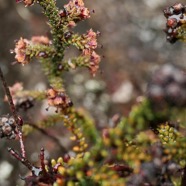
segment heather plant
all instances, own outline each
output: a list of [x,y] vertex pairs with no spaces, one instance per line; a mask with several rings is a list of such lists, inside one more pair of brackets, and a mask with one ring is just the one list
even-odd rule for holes
[[[147,94],[138,98],[136,103],[132,108],[128,116],[124,116],[120,117],[116,115],[111,118],[112,126],[99,130],[89,113],[82,109],[78,109],[73,103],[73,99],[68,96],[66,89],[63,83],[63,75],[65,71],[69,71],[81,67],[88,68],[91,74],[95,76],[98,70],[101,59],[100,55],[95,51],[98,48],[97,37],[100,33],[90,29],[85,33],[81,35],[72,30],[79,22],[90,18],[90,13],[89,9],[85,7],[83,0],[71,0],[60,9],[56,5],[55,0],[20,0],[16,2],[24,4],[27,8],[32,5],[38,5],[42,7],[44,15],[48,18],[48,22],[51,32],[51,38],[44,36],[34,36],[30,39],[22,38],[16,41],[15,49],[11,51],[15,56],[16,63],[23,66],[36,61],[41,62],[41,67],[45,74],[49,83],[48,89],[44,91],[38,91],[24,90],[22,83],[16,83],[9,89],[1,69],[0,75],[6,95],[5,100],[9,103],[12,114],[0,116],[0,137],[10,140],[18,140],[20,144],[20,152],[12,148],[7,148],[11,155],[30,170],[30,174],[22,178],[27,186],[33,186],[37,185],[44,186],[76,186],[97,185],[110,186],[114,185],[129,186],[138,186],[147,185],[151,186],[179,185],[184,186],[186,183],[186,162],[185,158],[186,150],[185,123],[184,123],[186,100],[186,74],[185,70],[175,66],[169,65],[165,65],[153,74],[147,86]],[[61,156],[56,159],[47,160],[45,156],[45,149],[43,148],[38,152],[40,161],[38,165],[34,165],[29,159],[24,144],[24,137],[37,130],[45,133],[45,128],[53,127],[56,123],[60,123],[68,129],[71,135],[69,140],[73,141],[72,154],[64,147],[61,148]],[[167,40],[173,43],[179,40],[185,41],[185,15],[186,7],[179,3],[165,9],[164,13],[167,19],[166,32],[167,36]],[[47,100],[48,106],[46,109],[50,110],[52,106],[56,109],[56,113],[49,115],[33,124],[28,122],[26,123],[18,113],[21,108],[25,112],[41,100]],[[81,55],[65,60],[65,52],[71,45],[76,47]],[[57,142],[57,138],[46,133],[50,137]]]

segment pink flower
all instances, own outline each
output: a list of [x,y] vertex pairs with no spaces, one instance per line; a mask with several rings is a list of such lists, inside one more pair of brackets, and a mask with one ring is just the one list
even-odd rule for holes
[[29,56],[26,55],[26,52],[27,46],[29,43],[30,42],[26,39],[20,38],[20,39],[16,44],[15,50],[14,51],[16,55],[15,54],[15,59],[16,59],[18,63],[25,64],[29,63],[30,59],[29,60]]
[[68,24],[69,29],[70,28],[74,28],[76,25],[77,24],[73,21],[70,21]]
[[101,60],[101,57],[94,51],[93,51],[90,57],[90,66],[89,67],[92,74],[95,75],[95,74],[99,68],[99,64]]
[[34,1],[35,0],[24,0],[24,2],[25,6],[29,6],[33,5]]
[[50,41],[48,37],[42,36],[33,36],[31,39],[32,42],[36,44],[38,44],[49,45]]
[[16,0],[16,3],[24,2],[25,6],[29,6],[33,5],[34,1],[35,0]]
[[84,2],[81,0],[70,0],[68,4],[64,5],[64,8],[67,13],[67,15],[71,17],[72,18],[74,18],[77,22],[77,18],[79,18],[81,20],[86,19],[90,17],[90,13],[88,9],[84,6]]
[[[33,45],[38,45],[36,44],[45,45],[49,45],[50,43],[50,39],[49,41],[48,37],[42,36],[33,36],[30,41],[26,39],[20,38],[16,44],[14,51],[15,53],[15,58],[17,62],[24,65],[30,62],[31,58],[35,57],[35,53],[31,53],[35,50],[32,51],[33,47],[34,49]],[[46,53],[41,51],[38,55],[40,57],[45,57]]]
[[[14,86],[9,87],[10,92],[13,99],[14,104],[18,103],[17,102],[16,95],[17,93],[22,91],[23,90],[23,86],[22,83],[18,83],[18,82],[13,85]],[[8,101],[8,99],[6,95],[4,99],[6,101]]]
[[97,34],[91,29],[86,33],[88,34],[84,34],[83,37],[85,41],[84,47],[87,49],[89,49],[93,50],[97,48]]
[[88,9],[84,7],[80,8],[81,11],[80,16],[82,19],[86,19],[90,17],[90,13]]
[[84,4],[83,0],[74,0],[75,4],[78,6],[84,6]]
[[94,51],[89,50],[85,49],[85,51],[84,49],[82,55],[85,56],[89,57],[89,63],[87,65],[90,70],[91,73],[94,77],[96,73],[99,68],[99,64],[101,60],[101,57]]

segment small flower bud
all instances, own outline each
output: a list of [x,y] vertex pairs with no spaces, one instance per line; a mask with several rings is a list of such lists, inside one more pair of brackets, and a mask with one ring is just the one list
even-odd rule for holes
[[7,115],[6,116],[0,117],[0,138],[7,137],[5,138],[11,139],[15,139],[16,137],[17,132],[15,119],[11,116]]
[[185,17],[186,10],[185,6],[184,6],[180,3],[176,3],[176,4],[170,7],[168,7],[164,10],[164,14],[167,19],[167,22],[165,32],[167,35],[167,40],[171,43],[175,43],[178,39],[181,40],[185,40],[185,35],[184,33],[186,21],[186,15]]
[[65,9],[61,10],[59,12],[60,17],[66,17],[67,15],[67,13]]
[[69,163],[67,162],[72,158],[68,155],[70,154],[66,154],[63,156],[63,160],[65,163]]
[[49,98],[55,98],[57,94],[57,90],[56,92],[53,88],[50,88],[47,92],[48,99]]

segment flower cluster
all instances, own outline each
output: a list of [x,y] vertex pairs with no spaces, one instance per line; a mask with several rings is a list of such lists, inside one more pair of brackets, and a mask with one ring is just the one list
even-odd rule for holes
[[[21,64],[23,65],[29,63],[32,58],[35,57],[47,57],[47,51],[47,47],[50,43],[49,39],[47,37],[43,36],[34,36],[30,39],[32,40],[29,40],[21,38],[16,42],[16,45],[14,50],[15,56],[16,61]],[[49,49],[50,51],[50,48]]]
[[82,35],[82,39],[83,38],[81,42],[83,47],[82,52],[82,56],[89,57],[90,59],[90,61],[88,65],[89,68],[91,73],[94,75],[95,75],[95,74],[99,68],[99,64],[101,60],[101,58],[95,51],[95,50],[97,47],[97,35],[91,28],[87,33]]
[[97,47],[97,34],[91,29],[87,31],[87,33],[82,35],[82,41],[81,41],[84,47],[83,51],[84,50],[95,50]]
[[167,123],[165,124],[160,125],[159,129],[158,130],[159,134],[159,138],[162,140],[163,144],[176,142],[176,138],[178,137],[178,131],[172,127]]
[[[87,33],[80,35],[73,32],[70,28],[74,28],[79,21],[87,19],[90,17],[90,12],[85,6],[83,0],[71,0],[66,4],[65,4],[61,10],[56,9],[55,0],[49,2],[41,1],[37,2],[45,9],[44,14],[48,17],[49,21],[49,26],[50,24],[52,30],[51,32],[53,39],[51,43],[48,38],[43,36],[38,36],[34,37],[30,40],[25,39],[21,38],[17,43],[14,51],[16,55],[15,58],[17,62],[23,65],[29,63],[33,57],[40,58],[46,58],[50,57],[50,61],[56,61],[52,68],[54,69],[48,68],[48,63],[44,62],[46,73],[48,75],[52,72],[58,73],[56,68],[55,64],[60,64],[60,66],[64,66],[63,61],[65,48],[69,46],[69,45],[73,45],[77,47],[82,52],[81,56],[77,57],[77,60],[72,60],[78,62],[77,66],[83,66],[88,67],[92,75],[95,75],[99,68],[99,64],[102,58],[94,51],[98,47],[97,40],[97,36],[100,34],[95,32],[91,29],[87,31]],[[27,1],[23,1],[25,4],[30,5]],[[48,14],[46,11],[53,12],[53,14]],[[68,60],[71,61],[71,59]]]
[[168,7],[164,10],[164,14],[167,19],[167,22],[165,32],[167,35],[167,39],[170,43],[174,43],[179,39],[184,40],[185,36],[184,37],[183,29],[181,28],[185,27],[186,21],[186,14],[185,16],[186,11],[186,7],[184,5],[180,3],[177,3],[170,7]]
[[27,64],[30,60],[29,56],[26,54],[26,50],[28,45],[29,45],[29,41],[26,39],[21,38],[16,42],[16,46],[14,51],[16,55],[15,54],[15,59],[16,59],[18,63],[25,64]]
[[[101,57],[94,51],[93,50],[91,54],[90,52],[90,59],[89,68],[92,74],[95,75],[95,74],[99,68],[99,64],[101,60]],[[87,55],[86,53],[85,57]]]
[[54,90],[56,89],[51,88],[49,89],[48,89],[47,93],[48,105],[51,106],[57,107],[57,109],[61,109],[64,110],[72,106],[73,104],[71,100],[69,98],[65,93],[64,91]]
[[186,159],[186,139],[185,137],[181,137],[179,138],[173,143],[174,142],[170,143],[164,143],[164,152],[168,159],[171,159],[169,160],[174,161],[181,166],[184,167],[186,164],[185,157]]
[[68,4],[64,5],[64,10],[62,10],[60,14],[62,16],[60,17],[66,16],[70,17],[74,20],[71,21],[75,22],[72,24],[75,24],[76,21],[77,23],[77,21],[86,19],[90,17],[90,13],[88,9],[84,6],[84,2],[81,0],[70,0]]

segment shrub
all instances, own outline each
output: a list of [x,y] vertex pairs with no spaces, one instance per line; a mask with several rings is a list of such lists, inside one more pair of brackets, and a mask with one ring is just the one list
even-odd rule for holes
[[[21,83],[17,83],[9,88],[0,68],[0,75],[6,95],[5,100],[9,103],[12,113],[11,115],[5,115],[0,117],[0,137],[12,140],[18,140],[20,145],[20,152],[16,151],[12,148],[8,148],[10,154],[28,168],[30,174],[24,178],[25,185],[31,186],[40,185],[52,186],[95,185],[101,185],[105,186],[118,185],[126,185],[130,186],[145,185],[180,185],[184,186],[186,183],[186,142],[184,120],[186,97],[186,75],[185,70],[175,66],[166,65],[155,72],[148,84],[147,89],[147,94],[140,98],[137,103],[133,106],[128,116],[119,117],[115,116],[112,119],[112,126],[100,130],[96,127],[95,122],[92,118],[85,110],[76,108],[73,104],[73,99],[68,96],[63,81],[63,73],[81,67],[87,68],[94,77],[98,70],[101,59],[100,55],[95,51],[98,48],[97,37],[101,34],[90,29],[85,33],[81,35],[72,30],[79,22],[90,18],[90,13],[89,9],[85,7],[83,0],[70,0],[62,9],[58,9],[55,0],[18,0],[17,2],[23,3],[27,7],[37,4],[42,7],[44,15],[48,18],[48,23],[51,30],[51,39],[45,36],[33,36],[31,39],[21,38],[16,42],[14,52],[17,64],[28,65],[33,61],[37,61],[41,63],[41,67],[45,74],[49,83],[48,89],[44,91],[39,91],[25,90]],[[40,164],[36,166],[31,163],[28,159],[24,143],[24,138],[36,129],[44,133],[54,141],[59,144],[57,138],[47,133],[44,128],[53,127],[57,122],[62,123],[71,133],[70,140],[74,141],[72,149],[73,153],[69,153],[69,149],[61,146],[61,157],[46,161],[45,152],[43,147],[39,153]],[[178,40],[185,41],[185,15],[186,7],[179,3],[165,9],[164,13],[167,20],[166,28],[167,40],[173,44]],[[18,113],[20,109],[26,111],[42,100],[47,100],[48,106],[47,111],[52,107],[56,108],[56,113],[47,116],[41,120],[34,124],[30,123],[26,123]],[[66,60],[64,51],[72,45],[79,49],[80,55]],[[175,122],[178,118],[181,122]]]

